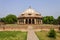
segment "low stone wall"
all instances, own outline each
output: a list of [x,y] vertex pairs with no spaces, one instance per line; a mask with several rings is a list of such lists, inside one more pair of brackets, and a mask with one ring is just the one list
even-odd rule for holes
[[[0,25],[0,31],[27,31],[27,29],[29,25],[5,25]],[[57,25],[30,25],[31,26],[32,26],[35,31],[39,31],[43,30],[48,31],[52,28],[54,28],[54,30],[58,31],[59,26]]]
[[59,29],[60,25],[33,25],[33,29],[36,31],[42,31],[40,30],[49,31],[52,27],[55,31],[59,31]]
[[17,25],[14,26],[10,25],[1,25],[0,27],[0,31],[27,31],[27,26]]
[[32,27],[35,29],[50,29],[51,28],[58,29],[60,26],[56,25],[36,25]]

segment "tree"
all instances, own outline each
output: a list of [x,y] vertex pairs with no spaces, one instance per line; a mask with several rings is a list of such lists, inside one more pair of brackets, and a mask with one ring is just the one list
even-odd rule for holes
[[56,38],[56,33],[54,29],[50,29],[49,34],[48,32],[48,37],[52,38]]
[[0,20],[1,22],[1,17]]
[[59,26],[60,24],[60,15],[57,19]]
[[53,22],[54,25],[57,25],[58,23],[57,19],[54,19]]
[[5,22],[5,18],[4,17],[0,19],[2,20],[0,21]]
[[10,14],[8,15],[4,18],[2,18],[2,22],[3,21],[6,23],[11,24],[17,22],[17,17],[14,15]]
[[52,24],[54,19],[54,17],[52,16],[47,16],[43,17],[43,23],[46,24]]

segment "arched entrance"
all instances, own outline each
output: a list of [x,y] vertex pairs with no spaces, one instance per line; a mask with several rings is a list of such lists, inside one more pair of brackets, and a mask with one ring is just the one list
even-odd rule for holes
[[26,19],[26,24],[35,24],[34,19]]
[[33,18],[32,20],[32,24],[34,24],[35,23]]
[[29,23],[30,25],[32,21],[30,20],[32,19],[29,19]]
[[27,18],[25,23],[28,24],[28,21]]

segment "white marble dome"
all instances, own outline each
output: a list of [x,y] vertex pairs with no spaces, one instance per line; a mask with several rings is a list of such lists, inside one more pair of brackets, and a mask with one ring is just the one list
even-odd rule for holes
[[22,12],[19,16],[20,17],[41,17],[41,14],[33,9],[34,8],[29,7],[29,8]]

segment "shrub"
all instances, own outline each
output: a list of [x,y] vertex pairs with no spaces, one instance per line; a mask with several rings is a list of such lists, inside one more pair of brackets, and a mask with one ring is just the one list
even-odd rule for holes
[[48,32],[48,37],[52,38],[56,38],[56,33],[54,29],[50,29],[49,34]]

